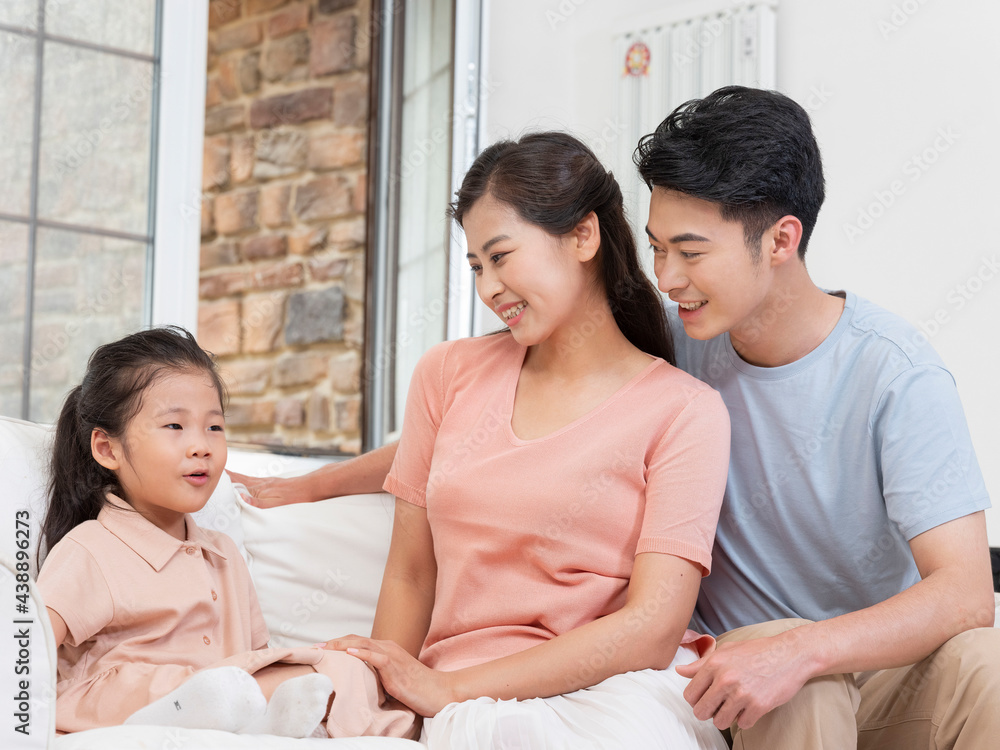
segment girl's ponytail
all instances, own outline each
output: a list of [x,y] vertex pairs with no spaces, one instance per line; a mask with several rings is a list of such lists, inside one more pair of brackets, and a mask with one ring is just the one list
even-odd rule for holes
[[[74,527],[88,520],[96,519],[105,502],[105,492],[119,488],[115,474],[96,462],[91,453],[91,432],[80,417],[80,403],[83,386],[76,386],[67,397],[57,422],[50,465],[50,478],[48,490],[48,509],[41,530],[45,549],[50,550]],[[39,550],[40,559],[42,554],[40,545]]]

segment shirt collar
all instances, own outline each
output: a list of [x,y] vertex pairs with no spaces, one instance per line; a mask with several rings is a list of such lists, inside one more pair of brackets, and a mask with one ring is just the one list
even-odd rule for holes
[[198,546],[225,561],[226,557],[215,542],[197,525],[189,514],[184,515],[187,540],[179,540],[157,527],[115,494],[109,492],[106,496],[107,502],[100,512],[97,519],[108,531],[118,538],[154,569],[159,572],[173,556],[183,549],[192,546]]

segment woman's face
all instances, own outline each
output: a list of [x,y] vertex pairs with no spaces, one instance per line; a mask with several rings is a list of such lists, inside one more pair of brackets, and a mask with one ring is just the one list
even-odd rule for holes
[[587,258],[579,252],[580,239],[576,231],[558,237],[522,219],[514,209],[487,194],[474,203],[464,216],[463,224],[468,242],[468,259],[475,276],[477,292],[480,298],[512,332],[518,342],[526,346],[538,344],[586,319],[588,307],[600,299]]

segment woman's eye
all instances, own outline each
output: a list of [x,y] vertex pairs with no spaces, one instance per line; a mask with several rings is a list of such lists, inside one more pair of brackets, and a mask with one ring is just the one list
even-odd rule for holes
[[497,253],[499,254],[494,254],[490,256],[490,258],[491,262],[496,263],[501,259],[502,259],[505,254],[503,253]]
[[478,275],[481,271],[482,267],[478,265],[472,265],[471,267],[470,265],[470,270],[474,273]]

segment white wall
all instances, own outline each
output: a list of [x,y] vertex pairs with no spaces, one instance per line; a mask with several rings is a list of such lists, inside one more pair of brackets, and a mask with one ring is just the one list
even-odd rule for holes
[[[823,287],[849,288],[923,327],[957,379],[979,459],[995,504],[1000,504],[1000,404],[996,391],[1000,316],[1000,223],[996,221],[1000,173],[1000,43],[1000,4],[992,0],[782,0],[778,12],[778,88],[810,109],[826,166],[827,200],[811,243],[808,264],[813,277]],[[613,57],[612,34],[685,8],[703,9],[704,3],[675,0],[491,0],[486,76],[491,90],[486,106],[488,141],[543,128],[566,128],[588,139],[604,159],[612,158],[615,116],[612,86],[622,64]],[[1000,547],[1000,509],[987,512],[991,544]]]

